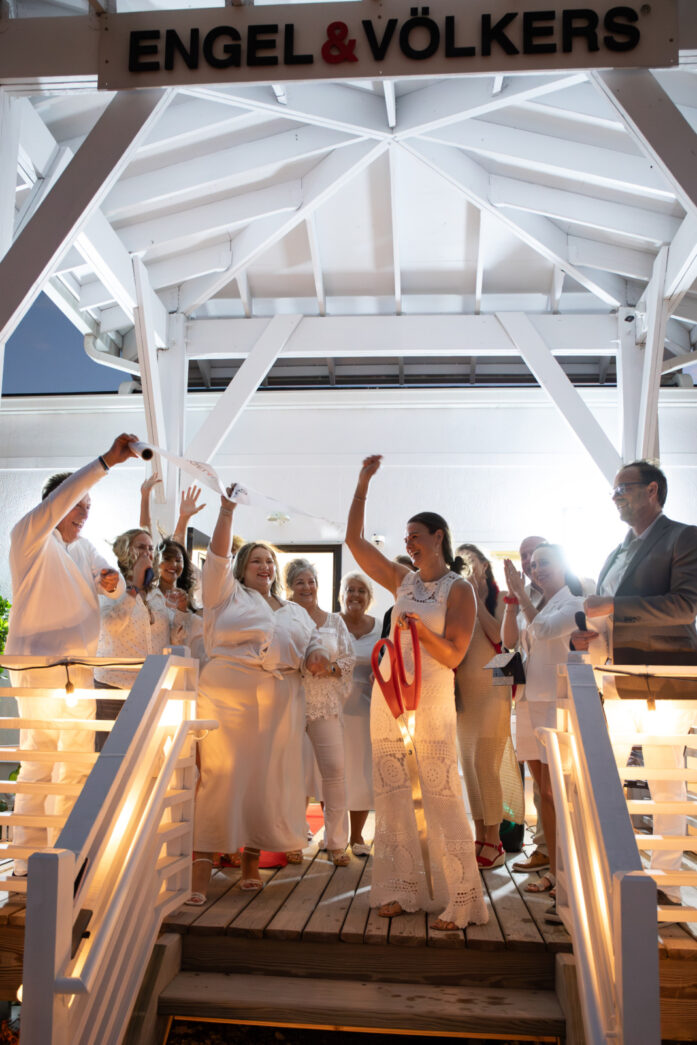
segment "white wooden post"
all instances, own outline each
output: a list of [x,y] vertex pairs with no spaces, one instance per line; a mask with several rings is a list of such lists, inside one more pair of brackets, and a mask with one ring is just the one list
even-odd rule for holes
[[[614,876],[612,898],[617,990],[621,1003],[621,1033],[623,1045],[661,1045],[658,947],[656,943],[656,885],[652,879],[640,873],[619,873]],[[635,1005],[637,997],[642,999],[641,1008]]]
[[627,463],[635,459],[638,438],[643,364],[644,356],[642,346],[637,345],[637,309],[623,308],[617,314],[619,349],[616,359],[620,417],[621,445],[622,462]]
[[277,315],[270,319],[263,332],[199,431],[188,446],[187,456],[194,460],[210,461],[237,420],[252,396],[302,319],[300,315]]
[[[0,156],[0,259],[9,250],[13,237],[20,128],[20,110],[18,101],[11,96],[7,88],[0,87],[0,142],[2,142],[2,152]],[[0,337],[0,393],[2,388],[6,337]]]
[[[167,448],[178,456],[183,456],[185,443],[185,429],[186,397],[188,385],[188,360],[186,354],[186,318],[181,312],[168,316],[168,348],[158,353],[158,360]],[[181,474],[178,468],[168,462],[164,487],[165,499],[163,524],[168,532],[172,532],[176,523]]]
[[620,455],[569,379],[528,317],[523,313],[497,313],[497,318],[539,383],[562,415],[602,473],[611,482],[619,468],[621,463]]
[[[151,287],[145,266],[140,258],[136,256],[133,260],[133,272],[135,279],[135,288],[138,304],[135,310],[135,332],[141,375],[148,440],[153,445],[167,447],[165,418],[158,362],[158,353],[155,323],[158,307],[162,307]],[[163,463],[157,454],[153,460],[153,467],[163,475]],[[160,503],[164,503],[165,497],[163,487],[158,487],[155,491],[156,500]]]
[[667,258],[667,247],[662,247],[655,260],[653,274],[645,292],[647,331],[643,365],[637,434],[636,458],[659,458],[658,400],[663,360],[663,354],[667,316],[664,293]]
[[53,993],[55,982],[70,960],[73,922],[73,890],[75,866],[75,854],[66,850],[46,850],[29,856],[26,921],[24,951],[24,977],[22,997],[22,1041],[29,1045],[71,1045],[67,995]]
[[147,134],[169,100],[170,92],[157,89],[123,92],[115,96],[49,194],[0,263],[0,343],[7,340],[41,289],[58,257],[68,248],[120,175],[135,149]]

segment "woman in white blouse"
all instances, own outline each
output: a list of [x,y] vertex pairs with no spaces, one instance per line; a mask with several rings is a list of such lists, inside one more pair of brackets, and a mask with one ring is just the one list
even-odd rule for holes
[[[343,705],[350,691],[355,660],[350,635],[340,615],[322,610],[317,601],[318,580],[316,569],[308,559],[299,558],[287,563],[284,582],[292,600],[306,610],[314,622],[325,653],[329,659],[328,675],[308,675],[304,678],[306,729],[320,772],[326,834],[326,845],[333,863],[338,866],[346,866],[350,861],[346,848],[348,840],[343,723]],[[288,862],[300,862],[302,855],[300,849],[287,853]]]
[[[109,658],[144,658],[151,654],[161,653],[164,648],[181,640],[183,635],[180,623],[174,621],[174,614],[167,604],[164,595],[158,586],[158,561],[150,533],[139,529],[132,529],[118,536],[112,546],[127,586],[124,594],[118,601],[102,599],[100,634],[98,656]],[[130,689],[141,666],[120,666],[111,668],[102,667],[95,670],[95,686],[100,689]],[[97,718],[115,720],[123,704],[123,700],[97,699]],[[100,751],[106,741],[108,733],[96,733],[95,748]]]
[[258,873],[260,850],[285,851],[301,848],[305,843],[305,794],[302,749],[305,726],[305,712],[300,673],[303,666],[311,673],[325,674],[330,670],[328,657],[311,643],[315,623],[300,605],[282,600],[275,552],[263,542],[246,543],[231,560],[233,501],[221,496],[221,508],[203,569],[204,637],[209,660],[200,674],[198,713],[201,718],[218,720],[219,728],[208,733],[200,744],[200,786],[197,794],[194,829],[194,860],[191,905],[203,905],[215,851],[233,853],[243,845],[241,889],[258,891],[263,885]]
[[[574,615],[583,609],[584,600],[580,583],[568,570],[563,551],[558,545],[543,543],[535,551],[531,559],[530,572],[532,581],[544,596],[536,609],[526,596],[521,578],[514,579],[510,589],[519,601],[506,603],[502,634],[504,645],[510,647],[515,644],[514,630],[516,614],[521,607],[528,624],[520,637],[527,654],[525,687],[523,699],[527,705],[528,714],[519,718],[516,744],[518,760],[527,762],[540,791],[543,827],[549,843],[550,870],[543,875],[539,883],[529,883],[528,892],[544,892],[552,890],[555,884],[556,821],[546,749],[534,732],[540,728],[556,728],[557,666],[568,659],[570,634],[578,627]],[[554,904],[545,916],[548,921],[560,922]]]

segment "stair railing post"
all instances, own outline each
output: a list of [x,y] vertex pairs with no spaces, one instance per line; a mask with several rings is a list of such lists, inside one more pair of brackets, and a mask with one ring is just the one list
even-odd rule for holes
[[[613,879],[613,923],[617,992],[621,1005],[621,1029],[623,1045],[633,1045],[637,1042],[656,1043],[661,1041],[660,1020],[659,966],[656,926],[657,892],[655,882],[642,872],[617,872]],[[641,1006],[636,1005],[637,998],[641,998]]]
[[22,1045],[71,1045],[69,1021],[68,996],[55,993],[56,980],[70,961],[73,923],[73,894],[75,863],[74,854],[67,850],[47,850],[30,855],[28,864],[26,923],[24,953],[24,980],[22,990]]

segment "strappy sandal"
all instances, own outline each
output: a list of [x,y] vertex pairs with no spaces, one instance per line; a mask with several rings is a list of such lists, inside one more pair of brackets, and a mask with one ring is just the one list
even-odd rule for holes
[[303,854],[301,850],[295,850],[286,852],[286,859],[288,864],[292,864],[297,865],[303,863]]
[[241,879],[240,886],[241,890],[246,891],[259,891],[263,889],[264,883],[260,878],[254,877],[254,878]]
[[329,855],[333,864],[338,867],[344,867],[350,865],[350,857],[345,849],[338,849],[330,851]]
[[186,905],[198,907],[203,906],[207,902],[207,898],[205,894],[198,892],[193,892],[188,899],[183,902]]
[[[504,864],[506,855],[501,842],[497,845],[493,843],[483,842],[479,855],[477,857],[477,863],[480,870],[485,870],[495,868]],[[482,854],[486,848],[494,849],[496,855],[490,859]]]
[[435,922],[431,923],[430,928],[437,931],[456,931],[461,928],[451,921],[446,921],[439,917]]
[[385,918],[393,918],[403,914],[404,910],[401,906],[398,901],[394,901],[383,905],[378,909],[378,916]]
[[549,893],[555,888],[556,880],[551,871],[547,871],[545,874],[541,875],[538,881],[532,881],[525,885],[524,891],[534,894],[540,894]]

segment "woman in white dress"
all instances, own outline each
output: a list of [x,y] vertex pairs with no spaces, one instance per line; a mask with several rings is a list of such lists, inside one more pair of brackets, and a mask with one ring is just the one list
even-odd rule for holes
[[[528,624],[519,637],[527,654],[526,667],[526,681],[523,699],[527,712],[518,719],[516,745],[518,760],[527,762],[540,791],[542,821],[549,848],[550,869],[542,875],[539,883],[528,883],[527,892],[546,892],[554,890],[556,866],[556,820],[546,748],[534,732],[540,728],[556,728],[557,666],[568,659],[570,635],[577,627],[574,615],[585,607],[580,582],[568,570],[563,551],[559,546],[545,543],[537,547],[531,558],[530,573],[532,581],[543,594],[543,600],[535,607],[525,593],[522,579],[510,568],[506,569],[509,586],[518,603],[506,602],[502,634],[504,645],[510,648],[515,645],[518,632],[516,614],[521,607]],[[559,923],[554,903],[545,916],[548,921]]]
[[374,598],[372,584],[364,574],[355,571],[345,574],[341,581],[340,592],[341,616],[350,634],[356,659],[351,691],[344,705],[344,732],[347,802],[350,819],[350,846],[355,856],[369,856],[370,848],[363,836],[363,831],[370,809],[374,808],[374,797],[372,767],[372,749],[370,735],[370,706],[373,681],[371,662],[372,649],[381,636],[380,621],[367,613]]
[[[350,689],[355,659],[349,634],[339,614],[321,610],[317,600],[318,579],[316,569],[308,559],[298,558],[288,563],[285,572],[285,585],[293,601],[304,608],[318,629],[312,643],[319,637],[329,662],[328,674],[316,675],[306,674],[303,683],[305,695],[306,731],[310,742],[312,759],[317,763],[321,777],[321,791],[324,814],[326,847],[335,866],[347,866],[351,860],[346,850],[348,838],[348,820],[346,798],[342,707]],[[295,850],[286,854],[289,862],[298,864],[302,859],[301,850]]]
[[[380,455],[365,458],[349,514],[346,541],[360,567],[396,597],[392,629],[393,641],[399,641],[410,621],[414,623],[421,649],[422,671],[421,700],[415,715],[415,741],[426,821],[429,862],[433,872],[433,903],[429,902],[426,872],[423,862],[404,745],[399,728],[378,686],[374,686],[371,708],[371,729],[375,789],[376,833],[371,902],[383,917],[395,917],[407,911],[445,907],[431,927],[443,931],[487,921],[471,828],[466,816],[457,764],[453,671],[465,656],[474,626],[476,602],[472,586],[451,570],[451,565],[462,568],[462,560],[454,561],[448,523],[434,513],[421,513],[407,522],[405,545],[417,572],[388,559],[364,537],[364,508],[370,480],[380,467]],[[411,647],[405,642],[405,660],[409,671]]]
[[221,508],[203,569],[204,633],[209,660],[200,674],[198,713],[201,718],[218,720],[219,728],[208,733],[200,744],[200,785],[197,793],[194,829],[194,862],[191,905],[203,905],[215,851],[233,853],[242,845],[242,890],[262,889],[258,871],[260,849],[285,852],[305,845],[305,798],[302,747],[305,728],[305,711],[300,674],[304,665],[310,673],[329,673],[329,660],[322,651],[311,646],[315,624],[303,608],[281,598],[276,555],[271,547],[261,542],[246,543],[231,559],[233,502],[221,496]]

